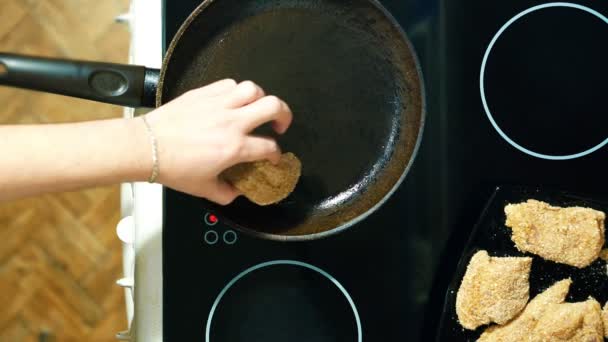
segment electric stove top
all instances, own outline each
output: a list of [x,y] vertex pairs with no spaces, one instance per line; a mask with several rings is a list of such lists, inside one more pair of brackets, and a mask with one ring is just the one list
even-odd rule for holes
[[[604,80],[608,79],[608,45],[604,43],[608,33],[608,3],[588,0],[573,4],[515,0],[507,2],[467,1],[385,0],[380,2],[396,17],[412,41],[422,65],[427,95],[427,120],[419,154],[404,183],[381,209],[349,230],[329,238],[307,242],[287,243],[261,240],[236,231],[206,209],[204,201],[167,189],[164,193],[163,260],[164,341],[410,341],[435,339],[446,290],[469,234],[495,187],[502,184],[544,186],[604,197],[608,189],[604,178],[608,165],[608,123]],[[165,47],[199,0],[167,0],[164,5]]]

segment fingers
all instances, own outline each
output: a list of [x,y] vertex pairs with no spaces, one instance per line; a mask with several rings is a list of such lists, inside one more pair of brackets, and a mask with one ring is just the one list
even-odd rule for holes
[[237,163],[246,162],[251,162],[261,160],[268,160],[275,164],[278,163],[281,156],[281,150],[276,141],[269,137],[247,136],[243,145],[237,158]]
[[285,133],[291,124],[293,115],[289,107],[286,103],[275,96],[267,96],[262,88],[253,82],[249,81],[244,81],[233,87],[227,97],[226,102],[229,107],[235,109],[242,109],[244,120],[243,119],[244,130],[250,132],[262,124],[273,121],[273,128],[277,133],[281,134]]
[[218,204],[223,205],[227,205],[233,202],[240,194],[238,190],[231,185],[224,181],[218,179],[216,182],[210,184],[206,190],[208,194],[207,199]]
[[293,115],[290,109],[286,103],[275,96],[266,96],[247,106],[241,109],[241,112],[244,117],[243,123],[245,131],[250,132],[262,124],[273,121],[273,128],[277,133],[282,134],[286,132],[292,121]]
[[256,84],[250,81],[245,81],[238,84],[231,92],[227,97],[227,105],[231,108],[239,108],[254,102],[266,95],[263,90],[263,89]]
[[[248,136],[239,150],[239,154],[234,159],[233,165],[244,162],[251,162],[259,160],[269,160],[273,163],[278,163],[281,157],[281,151],[276,141],[270,137]],[[219,179],[205,188],[205,192],[209,194],[206,198],[221,205],[228,205],[242,193],[228,183]],[[231,167],[232,165],[227,166]]]
[[211,97],[226,93],[236,88],[237,84],[235,80],[231,79],[225,79],[212,83],[208,85],[194,90],[195,96],[200,97]]

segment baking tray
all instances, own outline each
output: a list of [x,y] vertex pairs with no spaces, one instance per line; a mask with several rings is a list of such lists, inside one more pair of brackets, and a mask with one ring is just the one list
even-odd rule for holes
[[555,206],[579,206],[588,207],[608,213],[608,202],[562,191],[554,190],[513,186],[503,186],[497,188],[486,205],[480,217],[471,234],[446,293],[436,341],[475,341],[487,326],[483,326],[474,331],[466,330],[458,323],[455,307],[456,294],[471,257],[479,250],[486,249],[491,256],[527,256],[534,257],[530,277],[530,299],[559,280],[570,277],[573,281],[566,301],[573,302],[584,301],[590,296],[594,297],[603,306],[608,299],[608,279],[606,262],[599,259],[586,268],[582,269],[545,260],[538,256],[528,253],[522,253],[516,249],[511,239],[511,230],[505,226],[506,217],[504,213],[504,207],[509,203],[517,203],[532,199],[540,200]]

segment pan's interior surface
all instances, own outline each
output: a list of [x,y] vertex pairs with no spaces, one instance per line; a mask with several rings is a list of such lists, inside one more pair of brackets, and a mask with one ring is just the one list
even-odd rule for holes
[[[421,77],[412,48],[398,27],[375,2],[363,0],[348,1],[292,0],[285,1],[217,0],[204,3],[193,15],[166,58],[157,101],[165,103],[189,90],[223,78],[255,81],[269,93],[284,99],[294,112],[294,121],[288,133],[278,139],[283,150],[294,152],[302,160],[303,170],[300,182],[291,196],[279,205],[259,207],[242,198],[227,207],[213,206],[213,210],[225,220],[246,231],[283,236],[302,236],[328,231],[364,214],[379,203],[398,183],[410,163],[415,150],[423,119],[423,93]],[[261,127],[260,134],[270,134],[268,127]]]

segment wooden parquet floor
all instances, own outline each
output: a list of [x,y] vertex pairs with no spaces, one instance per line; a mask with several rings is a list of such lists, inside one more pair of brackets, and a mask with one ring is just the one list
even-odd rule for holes
[[[78,192],[49,195],[0,204],[0,341],[114,341],[114,333],[127,327],[125,314],[123,292],[113,282],[122,275],[121,245],[115,235],[115,227],[119,219],[119,187],[115,186]],[[126,63],[128,56],[129,36],[127,26],[113,23],[113,17],[128,10],[128,0],[0,0],[0,51]],[[71,122],[122,116],[122,110],[117,107],[53,95],[0,87],[0,124]]]

